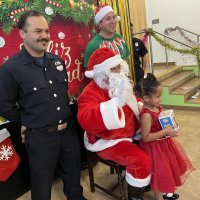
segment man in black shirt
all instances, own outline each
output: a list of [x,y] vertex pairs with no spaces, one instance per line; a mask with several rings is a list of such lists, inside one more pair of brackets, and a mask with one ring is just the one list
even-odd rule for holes
[[[144,44],[142,40],[138,39],[139,38],[132,37],[132,42],[134,54],[134,62],[135,68],[136,82],[139,82],[141,78],[145,77],[144,76],[144,72],[146,67],[146,55],[148,52],[148,51]],[[130,23],[131,29],[132,35],[133,33],[133,25],[134,24]]]
[[21,51],[4,63],[0,70],[0,116],[4,117],[10,121],[20,123],[26,127],[26,136],[25,140],[28,152],[31,177],[31,190],[32,200],[51,200],[51,187],[56,167],[59,167],[61,177],[64,183],[64,192],[69,200],[80,200],[85,199],[82,194],[82,188],[80,184],[80,150],[77,132],[72,119],[72,114],[69,105],[69,99],[67,89],[67,83],[68,83],[66,70],[64,62],[61,58],[53,54],[46,52],[50,39],[49,27],[47,22],[43,16],[37,11],[28,11],[19,18],[18,26],[20,35],[23,40],[23,46]]

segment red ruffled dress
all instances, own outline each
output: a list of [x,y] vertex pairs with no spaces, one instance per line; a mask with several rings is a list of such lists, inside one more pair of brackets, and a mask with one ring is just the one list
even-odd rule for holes
[[[181,186],[184,182],[189,174],[194,168],[189,160],[180,144],[171,137],[166,138],[161,138],[161,139],[149,142],[144,142],[141,138],[140,145],[150,156],[152,160],[152,170],[151,187],[156,190],[165,193],[175,192],[177,186]],[[152,134],[161,130],[162,129],[159,123],[158,117],[161,111],[161,107],[159,112],[154,112],[146,108],[141,111],[140,117],[145,113],[149,113],[151,115],[153,122],[150,130]]]

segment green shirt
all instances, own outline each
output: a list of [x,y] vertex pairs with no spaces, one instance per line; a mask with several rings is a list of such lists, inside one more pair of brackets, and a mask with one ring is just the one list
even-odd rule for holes
[[111,49],[116,52],[116,53],[121,55],[121,58],[125,60],[129,55],[130,53],[127,44],[125,40],[120,34],[116,33],[115,32],[113,37],[108,39],[104,39],[100,34],[97,34],[88,44],[85,51],[84,56],[84,67],[87,68],[88,62],[91,55],[95,50],[100,48],[107,47]]

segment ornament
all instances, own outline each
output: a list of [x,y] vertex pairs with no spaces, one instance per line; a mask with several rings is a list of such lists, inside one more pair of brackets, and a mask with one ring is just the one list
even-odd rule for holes
[[53,13],[53,9],[50,7],[46,7],[45,9],[45,13],[48,15],[52,15]]
[[62,8],[61,7],[63,6],[60,4],[50,0],[46,0],[47,3],[54,6]]
[[70,7],[73,8],[74,6],[74,2],[75,1],[71,0],[69,2]]
[[27,3],[28,2],[30,1],[28,0],[23,0],[23,2]]
[[18,19],[14,17],[15,14],[23,12],[27,10],[27,8],[25,7],[23,8],[22,8],[14,10],[10,13],[10,17],[12,21],[17,22],[18,22]]
[[81,6],[80,5],[80,10],[83,11],[83,7]]
[[59,40],[60,39],[64,39],[65,38],[65,34],[62,32],[61,31],[58,35]]
[[1,48],[5,45],[5,41],[3,37],[0,37],[0,48]]
[[2,9],[3,13],[6,13],[8,10],[8,8],[4,5],[3,4]]

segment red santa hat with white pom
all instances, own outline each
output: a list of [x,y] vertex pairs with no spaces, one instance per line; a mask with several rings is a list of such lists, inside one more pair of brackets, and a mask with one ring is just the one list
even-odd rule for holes
[[100,73],[104,72],[114,67],[119,66],[117,65],[123,66],[126,64],[128,69],[128,66],[125,61],[121,58],[121,56],[110,49],[105,47],[106,48],[100,48],[95,51],[94,51],[89,60],[88,66],[88,70],[86,71],[85,72],[85,76],[88,78],[92,78],[96,75]]
[[[98,24],[99,24],[99,23],[103,18],[104,16],[110,12],[115,12],[112,8],[112,7],[106,4],[103,5],[98,7],[97,8],[95,12],[95,23]],[[120,21],[121,19],[120,15],[119,17],[118,15],[116,18],[117,21]]]

